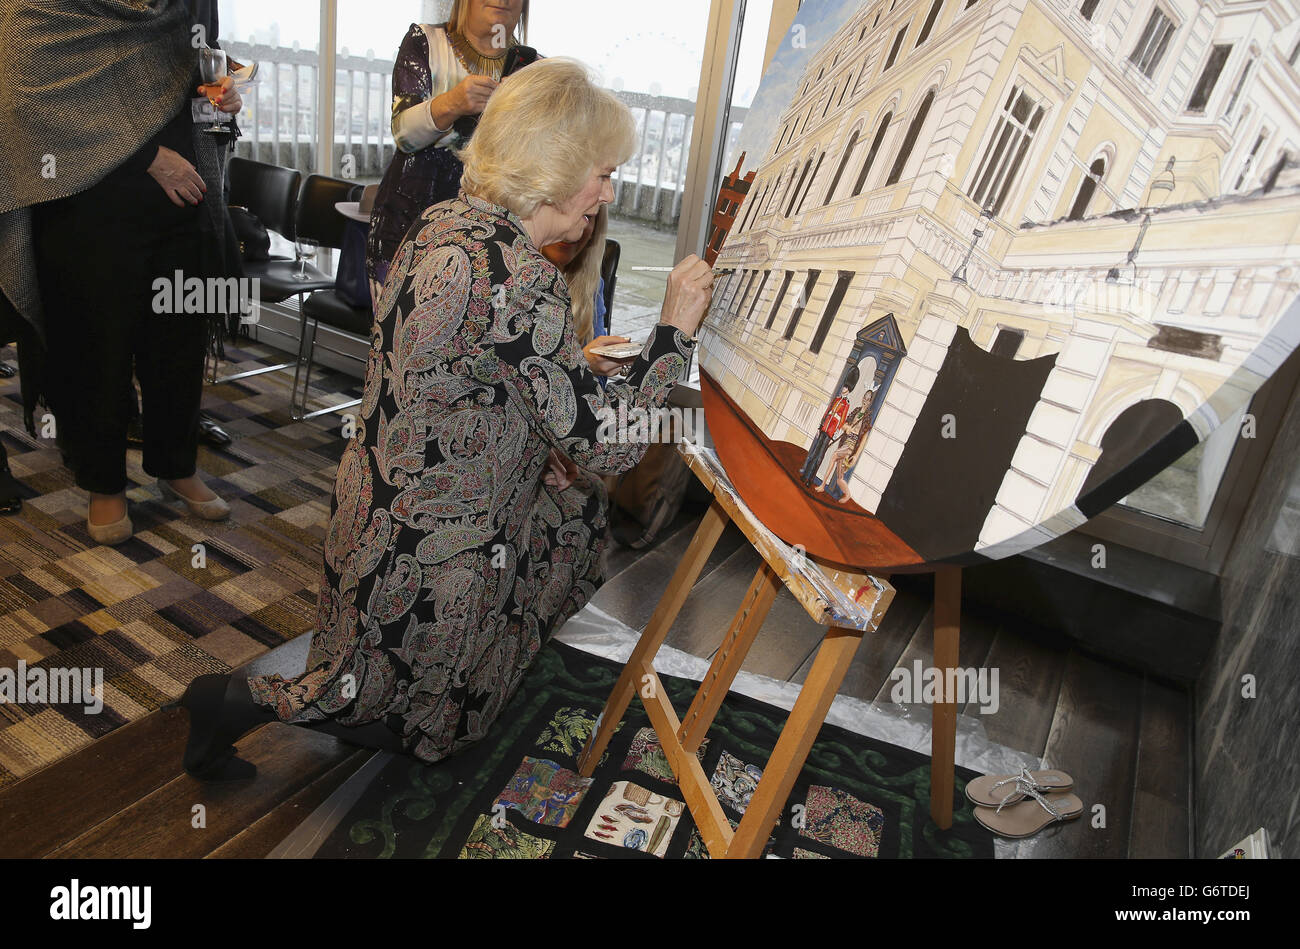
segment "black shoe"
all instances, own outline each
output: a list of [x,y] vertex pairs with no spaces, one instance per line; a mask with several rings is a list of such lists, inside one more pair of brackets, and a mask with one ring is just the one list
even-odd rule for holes
[[18,371],[15,367],[8,363],[0,362],[0,378],[6,379],[14,377]]
[[199,423],[199,439],[206,444],[215,447],[224,447],[230,445],[232,441],[232,437],[222,429],[218,425],[214,420],[206,416],[201,416]]
[[185,707],[190,714],[190,732],[183,758],[185,772],[204,781],[229,781],[250,779],[256,776],[256,766],[235,756],[234,742],[252,729],[274,717],[273,713],[253,703],[245,681],[235,681],[230,674],[205,674],[193,680],[182,697],[164,708]]

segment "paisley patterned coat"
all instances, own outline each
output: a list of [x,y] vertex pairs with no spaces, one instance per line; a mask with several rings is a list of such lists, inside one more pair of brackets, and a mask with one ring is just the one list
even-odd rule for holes
[[403,737],[404,747],[425,761],[434,762],[483,737],[512,695],[547,636],[588,601],[599,584],[607,513],[603,484],[586,473],[563,492],[542,482],[552,446],[563,451],[585,472],[613,475],[639,461],[647,446],[598,437],[605,413],[659,408],[685,372],[692,343],[678,329],[658,325],[627,377],[599,387],[574,336],[567,285],[559,271],[531,244],[517,215],[466,194],[425,211],[400,247],[379,302],[357,431],[340,460],[325,547],[316,628],[305,673],[290,680],[274,675],[250,679],[251,694],[287,722],[335,721],[351,726],[380,720]]

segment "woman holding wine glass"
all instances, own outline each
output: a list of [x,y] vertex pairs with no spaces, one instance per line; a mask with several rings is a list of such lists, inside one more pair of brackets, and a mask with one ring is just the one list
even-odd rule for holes
[[[125,496],[128,399],[133,368],[141,387],[145,421],[143,466],[165,492],[204,519],[227,517],[230,508],[203,484],[195,469],[208,314],[156,312],[157,280],[170,288],[177,275],[210,277],[212,231],[202,217],[222,195],[211,193],[199,169],[213,167],[212,149],[226,149],[229,136],[205,134],[195,128],[190,107],[196,92],[214,94],[222,111],[237,112],[241,104],[232,82],[224,74],[213,87],[201,88],[199,52],[190,44],[194,19],[188,0],[161,0],[145,5],[125,0],[75,0],[57,5],[27,0],[10,0],[0,21],[0,60],[14,80],[0,85],[0,169],[32,169],[31,174],[0,174],[0,254],[12,263],[0,277],[0,289],[18,312],[45,339],[47,352],[39,391],[57,419],[58,435],[77,485],[89,493],[87,533],[97,543],[121,543],[133,534]],[[130,122],[106,120],[100,102],[130,102]]]
[[401,44],[393,72],[392,129],[397,150],[379,188],[372,213],[367,252],[367,272],[375,301],[395,254],[410,226],[428,206],[455,197],[460,188],[463,166],[453,151],[465,145],[463,118],[480,115],[498,85],[508,50],[526,40],[530,0],[454,0],[447,24],[412,24]]

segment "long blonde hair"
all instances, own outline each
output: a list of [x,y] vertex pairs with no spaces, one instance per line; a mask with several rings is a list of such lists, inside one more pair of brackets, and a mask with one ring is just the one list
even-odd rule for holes
[[585,247],[564,270],[564,276],[569,287],[575,332],[580,344],[584,346],[594,338],[595,296],[599,288],[608,227],[608,209],[603,204],[596,219],[591,238]]
[[[449,32],[457,30],[460,26],[465,13],[465,7],[471,0],[453,0],[452,8],[446,26]],[[530,0],[524,0],[521,17],[515,32],[516,43],[523,44],[527,43]]]

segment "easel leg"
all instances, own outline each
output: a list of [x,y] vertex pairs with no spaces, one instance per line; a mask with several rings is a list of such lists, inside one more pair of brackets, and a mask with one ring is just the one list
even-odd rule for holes
[[959,638],[961,607],[961,567],[944,566],[937,569],[935,575],[933,666],[941,676],[942,699],[932,706],[931,785],[931,817],[942,830],[952,826],[954,782],[956,715],[956,695],[948,688],[949,680],[946,670],[957,668],[959,661]]
[[780,578],[765,561],[760,566],[749,588],[679,729],[678,736],[686,752],[693,754],[698,748],[711,725],[782,585]]
[[728,522],[728,517],[720,504],[715,500],[706,513],[679,565],[609,697],[599,720],[599,727],[594,731],[578,761],[580,775],[588,777],[592,774],[617,726],[624,716],[638,683],[638,675],[643,663],[650,665]]
[[730,858],[755,858],[760,856],[783,804],[787,799],[862,639],[863,631],[833,627],[828,630],[770,759],[726,855]]

